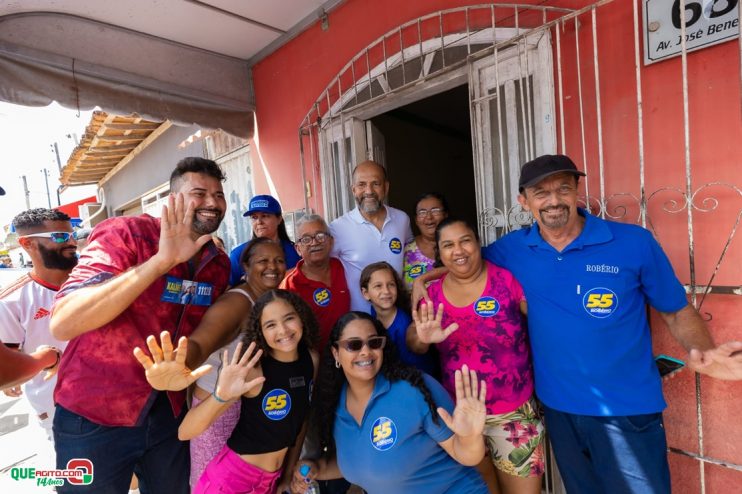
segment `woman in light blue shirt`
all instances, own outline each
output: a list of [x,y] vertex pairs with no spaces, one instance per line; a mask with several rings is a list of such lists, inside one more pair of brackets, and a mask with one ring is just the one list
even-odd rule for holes
[[[465,367],[456,372],[456,407],[442,386],[429,376],[401,363],[383,325],[365,313],[350,312],[339,319],[332,331],[328,348],[321,363],[318,393],[316,397],[318,410],[315,425],[319,426],[322,447],[327,449],[327,456],[317,463],[305,462],[311,466],[310,477],[321,479],[343,477],[372,494],[455,494],[485,494],[489,491],[474,466],[484,457],[485,447],[482,437],[485,415],[485,383],[478,383],[476,375]],[[301,474],[295,473],[293,487],[301,492],[303,480]]]

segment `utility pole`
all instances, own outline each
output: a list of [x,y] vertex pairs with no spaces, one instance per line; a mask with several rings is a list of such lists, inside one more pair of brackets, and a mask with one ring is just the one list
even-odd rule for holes
[[60,174],[61,175],[62,170],[61,166],[61,162],[59,154],[58,146],[57,142],[55,142],[49,146],[52,148],[52,152],[54,152],[56,157],[56,160]]
[[26,205],[26,210],[31,209],[30,202],[30,193],[27,184],[27,180],[25,175],[21,176],[23,183],[24,192]]
[[46,187],[46,191],[48,202],[48,208],[51,209],[51,200],[48,181],[48,177],[49,173],[47,168],[43,168],[45,169],[40,170],[44,175]]

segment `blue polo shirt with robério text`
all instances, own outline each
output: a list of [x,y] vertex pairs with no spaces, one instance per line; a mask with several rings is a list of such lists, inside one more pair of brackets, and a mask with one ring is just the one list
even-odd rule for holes
[[485,258],[511,271],[522,285],[528,305],[528,326],[534,366],[536,393],[547,407],[569,413],[600,416],[634,415],[659,412],[667,406],[662,395],[661,382],[653,357],[646,303],[662,312],[672,313],[684,308],[688,303],[684,289],[678,280],[667,257],[649,231],[638,226],[599,219],[580,209],[578,213],[585,217],[584,229],[575,240],[560,252],[543,240],[537,224],[508,234],[483,250]]
[[[439,417],[437,425],[433,419],[433,415],[420,390],[403,380],[391,382],[380,373],[376,377],[375,386],[359,426],[346,407],[347,387],[346,383],[341,394],[334,427],[334,436],[337,448],[337,461],[341,472],[348,481],[361,487],[370,494],[484,494],[488,492],[486,485],[475,468],[462,465],[456,461],[438,444],[450,438],[453,434]],[[454,406],[449,396],[440,384],[428,375],[423,374],[424,381],[437,405],[452,413]]]

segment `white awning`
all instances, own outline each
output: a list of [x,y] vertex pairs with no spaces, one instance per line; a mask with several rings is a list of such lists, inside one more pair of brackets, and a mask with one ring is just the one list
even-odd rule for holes
[[335,7],[341,0],[291,0],[291,7],[269,0],[162,0],[155,2],[148,0],[24,0],[20,2],[0,2],[0,100],[28,106],[46,106],[55,100],[67,108],[91,109],[97,106],[110,113],[119,114],[135,113],[148,120],[200,125],[205,128],[220,128],[234,135],[247,138],[252,135],[254,103],[249,66],[319,19],[324,12]]

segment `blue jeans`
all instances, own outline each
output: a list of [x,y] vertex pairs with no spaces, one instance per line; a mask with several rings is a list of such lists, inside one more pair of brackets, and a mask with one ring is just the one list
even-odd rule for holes
[[141,424],[133,427],[99,425],[58,405],[55,414],[53,427],[57,459],[57,468],[65,468],[69,460],[75,458],[87,458],[93,463],[93,482],[88,485],[72,485],[67,482],[56,490],[60,493],[127,494],[133,473],[137,474],[142,494],[168,493],[179,494],[189,494],[189,477],[190,463],[188,442],[178,441],[177,430],[183,416],[175,418],[165,393],[159,393]]
[[615,493],[660,494],[670,493],[670,480],[665,433],[661,413],[638,415],[601,417],[565,413],[543,406],[547,432],[554,450],[557,464],[569,494]]

